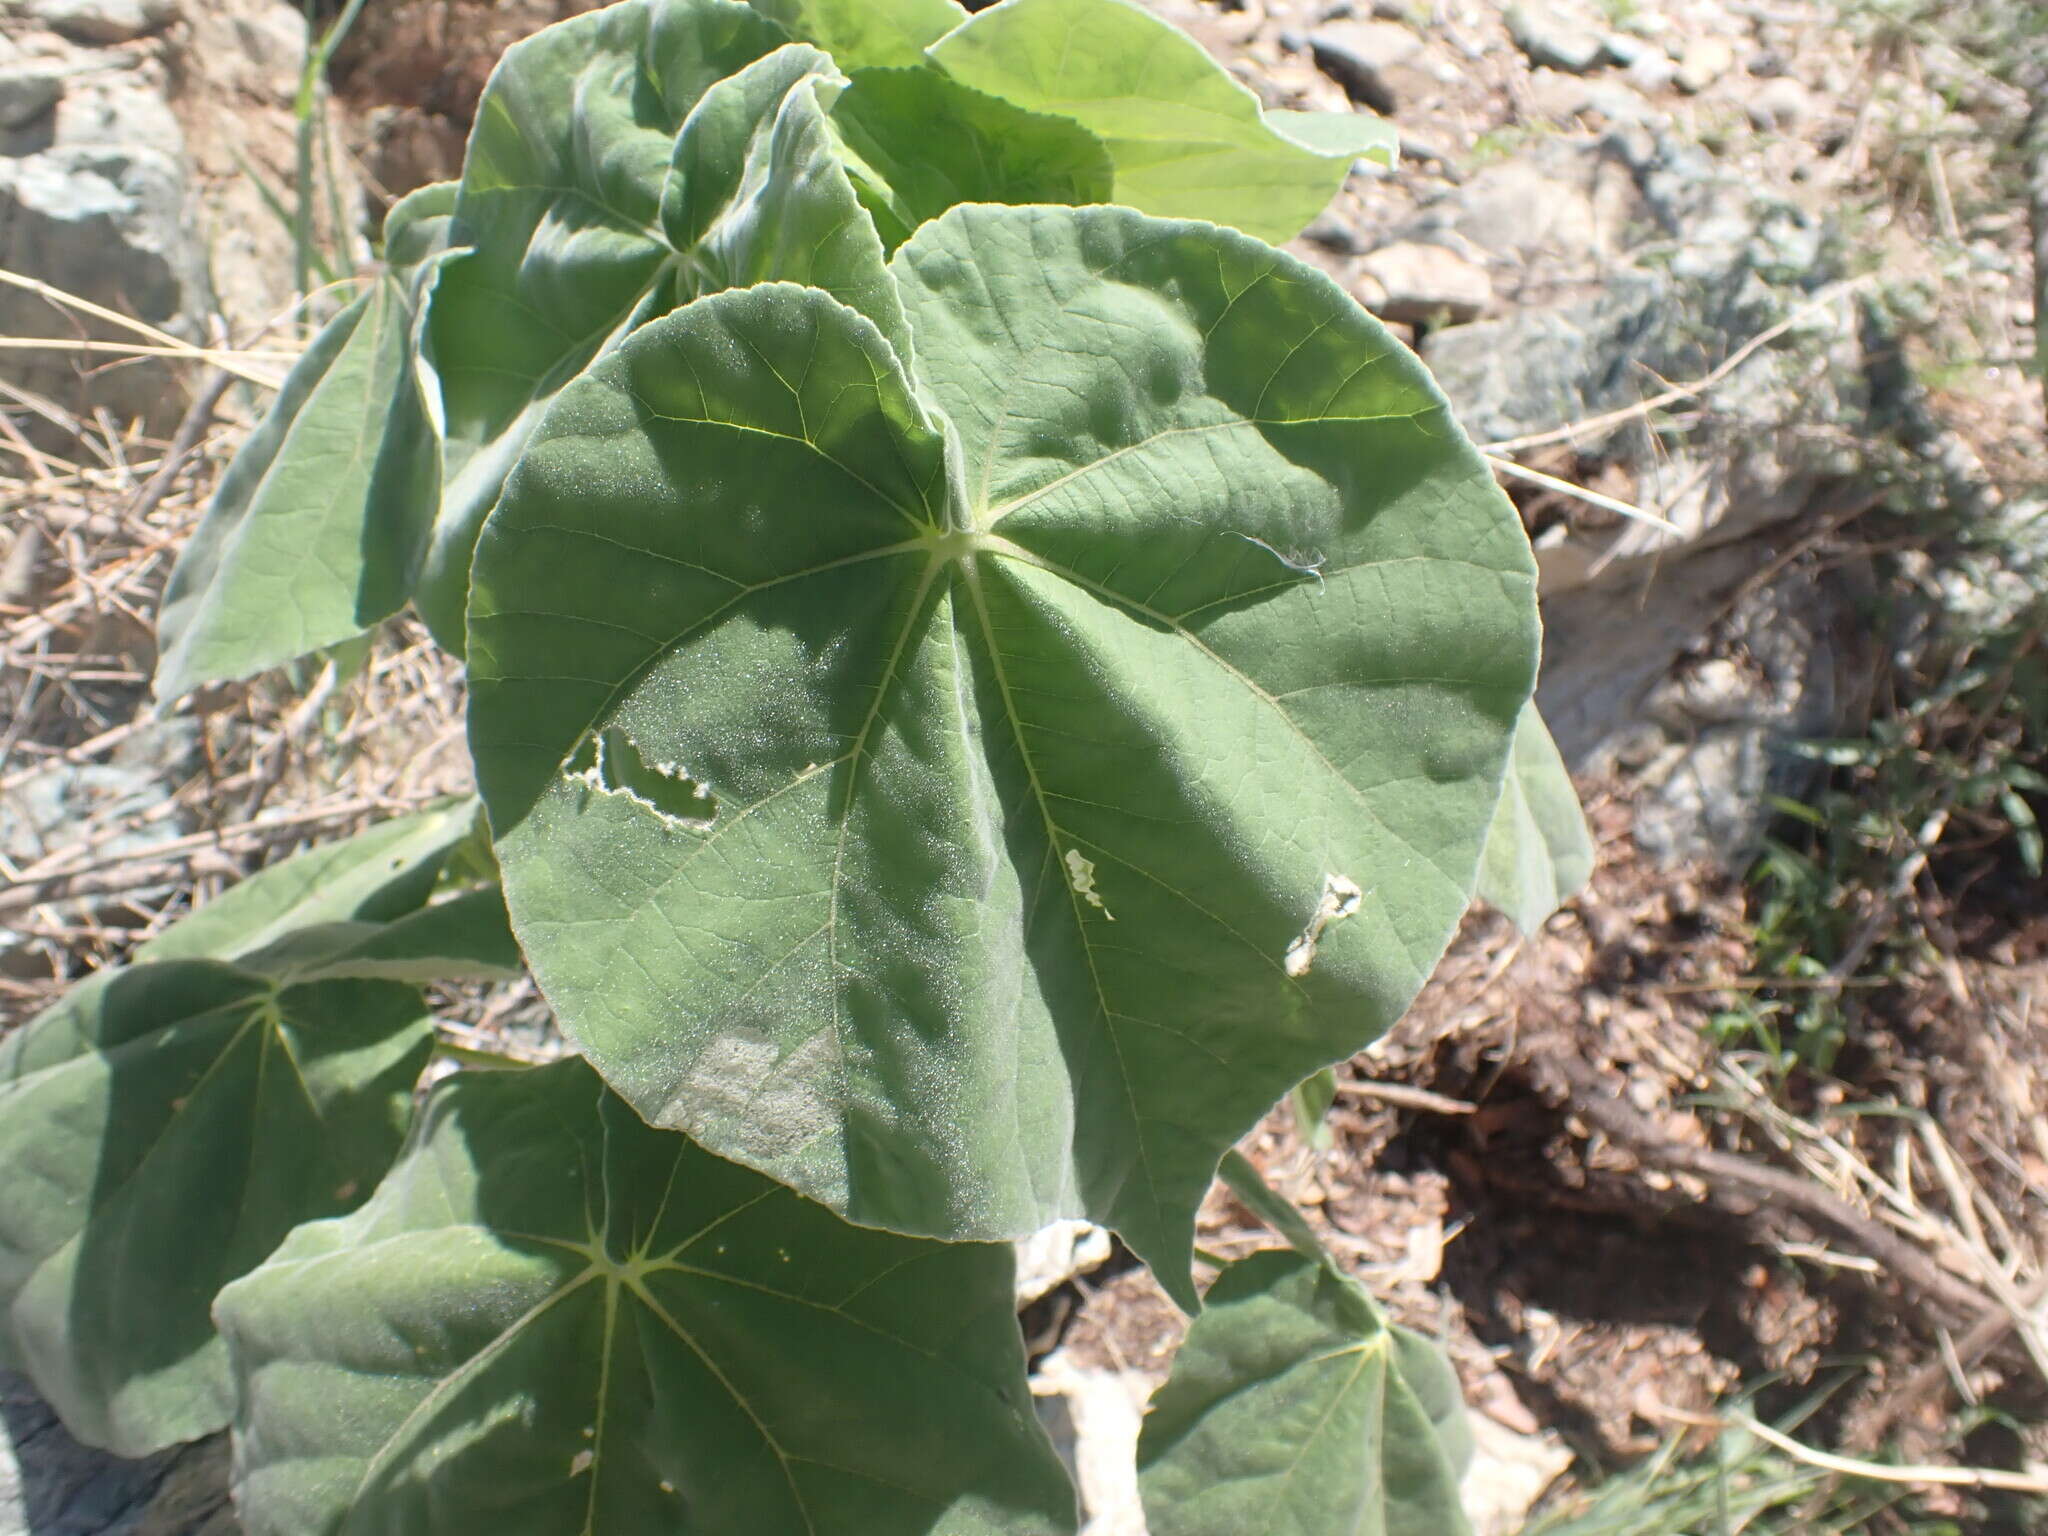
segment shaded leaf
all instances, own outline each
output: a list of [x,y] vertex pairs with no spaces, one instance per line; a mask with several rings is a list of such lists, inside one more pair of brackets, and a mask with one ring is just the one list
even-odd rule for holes
[[1285,242],[1313,220],[1341,187],[1354,159],[1365,153],[1391,159],[1390,134],[1363,118],[1347,133],[1311,114],[1288,114],[1270,123],[1256,99],[1191,37],[1127,0],[1007,0],[971,19],[927,49],[929,57],[956,80],[1032,111],[1070,118],[1102,139],[1115,166],[1115,201],[1155,215],[1206,219],[1236,226],[1266,241]]
[[1511,918],[1524,934],[1533,933],[1561,906],[1585,887],[1595,862],[1591,836],[1568,771],[1534,703],[1529,703],[1517,726],[1514,748],[1482,862],[1478,895]]
[[1420,365],[1320,272],[1230,232],[1106,209],[968,207],[924,227],[892,261],[918,347],[916,379],[870,323],[817,292],[773,285],[709,298],[644,328],[560,397],[478,548],[472,628],[470,737],[521,944],[565,1027],[635,1108],[866,1223],[953,1237],[1014,1237],[1070,1215],[1114,1225],[1185,1301],[1192,1217],[1223,1150],[1301,1077],[1360,1048],[1407,1006],[1466,906],[1537,647],[1532,562],[1521,526]]
[[389,923],[345,922],[301,929],[243,960],[243,966],[285,983],[338,978],[377,979],[417,982],[512,979],[524,972],[500,888],[494,886],[457,895]]
[[954,0],[752,0],[755,8],[784,26],[792,36],[828,51],[846,71],[876,66],[914,66],[922,63],[924,48],[967,19],[967,11]]
[[205,517],[186,545],[167,587],[161,616],[156,695],[169,700],[205,683],[244,677],[349,639],[403,607],[414,585],[437,498],[438,450],[411,361],[413,333],[424,278],[445,246],[450,189],[429,186],[397,204],[386,222],[387,265],[359,299],[328,325],[292,370],[269,411],[224,476]]
[[1426,1339],[1389,1325],[1363,1290],[1328,1265],[1295,1251],[1273,1250],[1230,1264],[1213,1285],[1148,1413],[1139,1444],[1140,1488],[1152,1536],[1238,1536],[1251,1530],[1276,1536],[1455,1536],[1468,1531],[1457,1488],[1470,1445],[1450,1366]]
[[455,228],[474,252],[445,268],[435,297],[428,340],[446,411],[446,485],[416,603],[439,642],[460,653],[471,557],[480,528],[550,399],[600,353],[644,322],[718,286],[780,278],[819,283],[870,310],[895,302],[882,288],[879,249],[834,155],[813,90],[832,66],[813,49],[787,45],[782,29],[736,0],[628,0],[551,27],[508,49],[481,100],[461,183]]
[[[300,987],[254,968],[298,931],[344,932],[379,955],[378,934],[412,934],[411,948],[448,947],[410,926],[444,868],[472,835],[479,807],[465,799],[385,823],[260,871],[138,948],[133,965],[98,971],[0,1044],[0,1309],[0,1357],[27,1368],[77,1437],[133,1455],[220,1428],[232,1401],[207,1311],[219,1284],[259,1262],[298,1220],[343,1210],[364,1196],[397,1149],[413,1085],[431,1042],[425,1007],[416,990],[383,982],[338,980]],[[476,932],[476,896],[430,909],[416,921],[432,928],[466,909]]]
[[[443,870],[470,839],[480,820],[478,802],[465,798],[375,825],[354,836],[313,848],[257,872],[190,913],[132,952],[131,962],[197,959],[237,960],[275,944],[297,929],[347,922],[381,923],[413,911],[425,904]],[[64,998],[28,1026],[0,1039],[0,1086],[93,1048],[91,1021],[97,1017],[96,995],[125,970],[109,966],[74,985]]]
[[217,961],[169,960],[125,969],[24,1027],[80,1047],[0,1085],[0,1335],[0,1353],[24,1370],[80,1441],[137,1456],[223,1427],[234,1400],[208,1310],[221,1285],[256,1266],[299,1221],[344,1211],[365,1196],[397,1150],[432,1032],[418,992],[386,981],[330,981],[291,988]]
[[643,1122],[579,1061],[534,1070],[460,1074],[437,1087],[405,1157],[355,1216],[300,1228],[266,1266],[222,1294],[218,1309],[242,1391],[237,1470],[239,1511],[253,1536],[444,1530],[449,1513],[505,1536],[686,1531],[711,1536],[851,1536],[1072,1531],[1072,1493],[1030,1406],[1005,1248],[931,1243],[849,1226],[783,1188]]
[[832,123],[856,157],[856,184],[891,251],[921,225],[964,202],[1086,204],[1111,201],[1115,171],[1102,140],[1069,119],[1030,112],[953,80],[935,69],[859,70],[832,111]]

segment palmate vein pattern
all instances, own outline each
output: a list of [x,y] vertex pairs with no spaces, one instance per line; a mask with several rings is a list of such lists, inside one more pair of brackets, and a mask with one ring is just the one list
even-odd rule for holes
[[1183,1298],[1193,1210],[1223,1148],[1299,1078],[1369,1041],[1407,1006],[1466,903],[1537,650],[1532,566],[1521,528],[1420,367],[1324,277],[1232,232],[1114,210],[972,207],[924,226],[889,265],[917,352],[912,366],[870,321],[813,290],[771,285],[704,300],[637,333],[553,406],[479,545],[471,613],[472,742],[522,943],[565,1025],[611,1082],[646,1114],[866,1222],[951,1237],[1005,1237],[1072,1213],[1113,1223]]
[[706,1536],[857,1536],[890,1529],[964,1536],[1055,1536],[1072,1531],[1072,1492],[1032,1413],[1012,1310],[1010,1256],[1000,1246],[940,1244],[852,1227],[774,1183],[645,1124],[580,1061],[532,1071],[461,1075],[436,1090],[404,1159],[356,1217],[301,1227],[263,1270],[224,1294],[218,1310],[244,1393],[238,1465],[242,1509],[254,1536],[342,1536],[486,1524],[511,1536],[676,1531]]

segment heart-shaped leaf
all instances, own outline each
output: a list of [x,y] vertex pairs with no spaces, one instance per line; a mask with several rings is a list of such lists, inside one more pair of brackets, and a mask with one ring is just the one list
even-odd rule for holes
[[208,682],[239,678],[347,640],[401,609],[413,591],[438,488],[438,450],[411,359],[421,300],[446,243],[453,187],[423,187],[393,207],[386,225],[386,266],[366,292],[327,327],[293,368],[268,413],[224,477],[206,516],[185,547],[165,592],[156,693],[167,700]]
[[1367,155],[1391,164],[1397,140],[1388,126],[1358,114],[1288,114],[1269,122],[1257,99],[1187,34],[1128,0],[1004,0],[929,47],[928,57],[958,81],[1038,113],[1071,118],[1104,141],[1116,168],[1114,200],[1156,215],[1214,220],[1274,242],[1289,240],[1318,215],[1343,184],[1354,160]]
[[640,1111],[868,1223],[950,1237],[1019,1236],[1066,1215],[1114,1224],[1184,1300],[1193,1214],[1223,1150],[1304,1075],[1361,1047],[1407,1006],[1465,908],[1537,652],[1532,560],[1519,521],[1420,365],[1321,273],[1231,232],[1110,209],[965,208],[925,226],[892,261],[919,350],[915,380],[872,324],[817,292],[773,285],[705,299],[639,332],[561,396],[479,545],[472,612],[471,741],[521,944],[566,1028]]
[[432,1035],[420,993],[394,982],[338,980],[285,988],[257,973],[212,961],[176,960],[142,964],[79,991],[27,1027],[20,1059],[42,1063],[0,1083],[0,1337],[0,1353],[23,1368],[80,1441],[137,1456],[223,1427],[234,1403],[223,1352],[208,1313],[221,1285],[255,1267],[299,1221],[345,1210],[362,1199],[396,1153]]
[[1527,706],[1518,725],[1509,770],[1486,846],[1478,888],[1481,897],[1510,917],[1523,933],[1531,933],[1585,886],[1593,869],[1594,853],[1590,832],[1565,764],[1533,701]]
[[266,1265],[221,1295],[218,1310],[243,1394],[237,1441],[238,1508],[252,1536],[330,1536],[472,1528],[519,1536],[692,1532],[694,1536],[971,1536],[1072,1531],[1072,1492],[1030,1408],[1005,1248],[931,1243],[853,1227],[788,1190],[644,1123],[580,1061],[525,1071],[461,1073],[437,1086],[406,1154],[370,1202],[350,1218],[301,1227]]
[[1457,1490],[1470,1445],[1454,1373],[1429,1341],[1387,1323],[1366,1293],[1332,1267],[1298,1252],[1275,1249],[1229,1265],[1214,1284],[1145,1420],[1139,1446],[1140,1488],[1151,1536],[1456,1536],[1469,1531]]

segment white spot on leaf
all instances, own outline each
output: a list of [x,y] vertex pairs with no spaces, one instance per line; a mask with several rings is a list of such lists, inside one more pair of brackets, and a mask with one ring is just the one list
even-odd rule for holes
[[1077,849],[1069,849],[1063,857],[1069,876],[1072,890],[1089,904],[1102,912],[1108,921],[1115,921],[1113,914],[1109,913],[1101,896],[1095,887],[1095,865]]
[[571,1461],[570,1472],[571,1477],[579,1476],[588,1471],[594,1463],[594,1453],[588,1449],[578,1451]]
[[1328,874],[1325,878],[1322,894],[1316,910],[1308,925],[1289,945],[1282,965],[1288,976],[1298,978],[1307,974],[1314,964],[1321,939],[1329,926],[1353,915],[1361,908],[1364,894],[1358,885],[1348,877],[1340,874]]

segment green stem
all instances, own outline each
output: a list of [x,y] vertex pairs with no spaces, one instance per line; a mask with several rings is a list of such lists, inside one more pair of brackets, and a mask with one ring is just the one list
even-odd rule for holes
[[1295,1206],[1271,1188],[1256,1168],[1235,1148],[1225,1154],[1219,1167],[1220,1176],[1242,1203],[1301,1255],[1341,1273],[1333,1259]]

